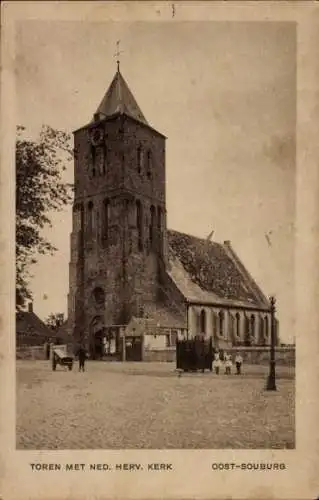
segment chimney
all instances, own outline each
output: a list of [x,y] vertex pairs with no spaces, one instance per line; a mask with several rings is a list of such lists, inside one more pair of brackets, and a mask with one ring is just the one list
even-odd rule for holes
[[30,302],[28,304],[28,311],[29,313],[33,313],[33,304],[34,303]]
[[224,243],[225,246],[230,246],[231,244],[230,240],[225,240]]

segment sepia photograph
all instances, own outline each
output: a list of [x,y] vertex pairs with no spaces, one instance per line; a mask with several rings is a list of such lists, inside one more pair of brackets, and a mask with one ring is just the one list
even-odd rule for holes
[[296,24],[288,22],[87,22],[28,20],[17,23],[16,36],[17,133],[16,138],[16,447],[21,450],[132,449],[295,449],[295,330],[294,279],[296,160]]

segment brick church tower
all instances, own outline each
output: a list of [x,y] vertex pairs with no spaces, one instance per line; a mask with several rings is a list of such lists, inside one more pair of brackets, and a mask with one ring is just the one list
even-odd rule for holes
[[125,324],[134,316],[142,316],[145,303],[156,302],[158,294],[158,275],[166,260],[165,156],[165,137],[148,124],[118,68],[116,73],[91,122],[74,132],[74,166],[75,192],[73,208],[73,226],[71,236],[71,259],[69,269],[70,283],[68,299],[68,309],[69,327],[73,332],[75,340],[83,342],[91,349],[97,331],[102,331],[105,326]]

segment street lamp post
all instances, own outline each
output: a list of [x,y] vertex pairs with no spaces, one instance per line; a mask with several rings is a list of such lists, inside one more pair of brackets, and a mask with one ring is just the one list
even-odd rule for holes
[[267,382],[266,390],[271,391],[277,391],[276,384],[276,374],[275,353],[276,335],[276,331],[275,310],[276,312],[275,304],[276,302],[275,297],[271,296],[270,299],[270,304],[271,326],[271,334],[270,355],[269,374]]

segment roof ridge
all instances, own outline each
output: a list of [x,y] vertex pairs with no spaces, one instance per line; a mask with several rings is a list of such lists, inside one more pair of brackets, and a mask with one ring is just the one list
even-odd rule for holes
[[167,229],[167,232],[176,233],[182,235],[187,236],[194,239],[204,242],[220,246],[222,248],[224,247],[222,243],[210,240],[204,237],[200,237],[189,233],[187,233],[173,229]]

